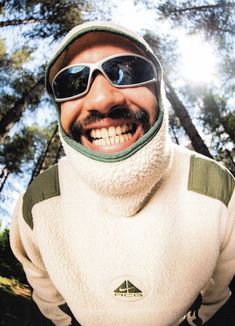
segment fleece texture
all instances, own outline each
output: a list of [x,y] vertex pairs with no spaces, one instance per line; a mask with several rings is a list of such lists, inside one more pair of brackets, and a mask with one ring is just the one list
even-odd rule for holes
[[165,118],[158,134],[140,150],[125,160],[112,163],[103,162],[90,159],[78,152],[67,144],[62,138],[63,147],[71,165],[71,169],[76,170],[76,177],[81,180],[94,192],[101,202],[104,209],[108,212],[118,216],[119,215],[131,216],[135,214],[145,205],[158,183],[167,173],[171,163],[172,147],[167,131],[168,127],[167,114],[165,114]]
[[[235,265],[235,234],[234,221],[235,195],[230,196],[228,207],[220,200],[188,190],[191,157],[192,153],[177,146],[173,146],[172,161],[167,173],[152,193],[146,204],[131,217],[121,212],[118,216],[107,211],[100,195],[83,180],[78,178],[77,171],[72,165],[69,158],[62,159],[59,164],[60,195],[45,200],[34,205],[32,211],[34,225],[33,229],[26,223],[22,213],[22,199],[19,200],[14,216],[11,231],[11,243],[14,253],[22,263],[29,281],[33,288],[33,297],[44,315],[56,325],[70,325],[71,318],[59,308],[62,304],[67,304],[75,318],[82,326],[140,326],[144,325],[153,326],[178,325],[201,293],[202,303],[192,316],[188,313],[188,322],[194,326],[197,314],[203,324],[226,302],[230,294],[228,285],[234,275]],[[142,293],[142,297],[129,297],[115,296],[115,290],[125,291],[125,281],[129,281]]]
[[[213,174],[209,181],[211,195],[211,187],[217,188],[215,194],[229,193],[226,204],[217,196],[209,196],[207,184],[202,181],[199,189],[190,188],[190,175],[195,173],[191,162],[198,158],[207,169],[210,165],[208,159],[172,144],[168,135],[168,121],[164,103],[162,72],[159,62],[145,42],[133,33],[109,23],[89,23],[74,29],[66,38],[49,64],[46,75],[47,90],[51,94],[50,81],[59,68],[68,44],[80,35],[93,30],[111,31],[129,38],[142,48],[157,67],[160,79],[156,85],[159,115],[155,125],[129,149],[128,155],[121,153],[117,160],[112,156],[93,153],[74,141],[65,134],[60,125],[60,133],[66,157],[58,162],[58,174],[45,172],[40,178],[44,180],[54,175],[56,182],[45,182],[45,190],[40,189],[40,195],[34,196],[39,183],[37,178],[18,201],[13,217],[10,238],[12,250],[23,266],[29,282],[33,289],[33,297],[42,313],[56,325],[61,326],[75,325],[75,319],[83,326],[171,326],[178,325],[185,319],[191,325],[202,325],[229,299],[230,291],[228,286],[234,274],[235,268],[235,209],[234,180],[227,170],[220,174],[221,168],[216,162]],[[52,192],[46,188],[55,185],[60,188]],[[226,185],[226,180],[232,181],[233,187]],[[25,200],[30,201],[30,205],[25,205]]]

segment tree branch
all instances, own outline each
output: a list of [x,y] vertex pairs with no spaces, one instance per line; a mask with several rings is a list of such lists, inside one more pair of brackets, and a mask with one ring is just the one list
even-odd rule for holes
[[[195,6],[179,9],[169,10],[170,13],[178,12],[179,13],[189,11],[195,10],[197,11],[201,11],[211,9],[221,8],[222,6],[219,4],[215,4],[217,5],[209,5],[199,6]],[[233,4],[227,4],[229,6]]]
[[195,150],[196,151],[208,157],[212,158],[212,156],[209,151],[206,145],[202,139],[194,125],[188,112],[186,108],[180,100],[177,95],[168,79],[165,76],[165,83],[167,87],[166,92],[167,99],[168,99],[171,104],[172,107],[180,121],[180,122],[186,133],[189,137],[191,141],[192,145]]
[[31,24],[38,23],[43,23],[48,22],[48,20],[43,18],[38,19],[40,18],[29,17],[31,18],[23,19],[19,19],[3,21],[0,21],[0,27],[14,26],[21,25]]
[[42,169],[43,164],[45,160],[47,154],[54,138],[56,136],[58,129],[58,125],[56,125],[55,129],[53,131],[51,136],[48,140],[45,147],[42,152],[40,156],[37,161],[33,171],[32,172],[31,177],[29,183],[30,184],[33,180],[40,172]]

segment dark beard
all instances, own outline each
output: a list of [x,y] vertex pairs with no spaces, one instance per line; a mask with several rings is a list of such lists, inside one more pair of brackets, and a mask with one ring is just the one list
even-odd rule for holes
[[117,106],[110,109],[108,113],[102,113],[98,111],[94,110],[90,111],[90,113],[87,117],[80,121],[79,122],[75,120],[71,125],[69,129],[71,137],[75,140],[79,142],[80,142],[81,137],[84,133],[84,127],[92,123],[97,122],[106,118],[110,118],[114,120],[117,119],[121,119],[128,120],[132,122],[137,124],[141,123],[143,128],[144,133],[146,133],[151,127],[149,115],[144,109],[140,109],[138,112],[134,112],[128,108],[126,107],[121,107]]

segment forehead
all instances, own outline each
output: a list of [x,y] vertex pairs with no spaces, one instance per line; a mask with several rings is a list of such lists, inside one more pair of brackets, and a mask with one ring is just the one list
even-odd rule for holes
[[63,66],[74,63],[78,61],[82,62],[92,62],[107,56],[125,52],[138,54],[146,56],[145,55],[144,51],[140,48],[133,42],[127,38],[113,33],[105,32],[89,32],[73,42],[74,43],[70,44],[66,51],[64,59]]

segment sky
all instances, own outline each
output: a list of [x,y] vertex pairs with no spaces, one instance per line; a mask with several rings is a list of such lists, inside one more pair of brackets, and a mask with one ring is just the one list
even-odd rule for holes
[[[182,54],[180,65],[180,73],[182,77],[191,82],[200,83],[202,82],[207,83],[211,83],[216,77],[216,70],[217,60],[213,46],[204,41],[202,35],[191,36],[187,36],[184,29],[176,28],[172,28],[169,21],[157,21],[155,9],[147,9],[142,3],[138,2],[136,5],[134,0],[116,0],[114,6],[112,5],[109,13],[115,23],[120,24],[139,33],[143,33],[144,30],[153,30],[162,35],[171,33],[178,41],[179,50]],[[101,12],[99,5],[96,7],[98,18],[99,18],[98,12]],[[103,6],[103,1],[101,5]]]

